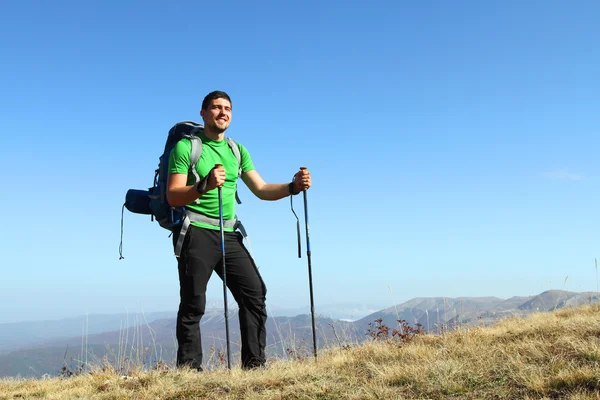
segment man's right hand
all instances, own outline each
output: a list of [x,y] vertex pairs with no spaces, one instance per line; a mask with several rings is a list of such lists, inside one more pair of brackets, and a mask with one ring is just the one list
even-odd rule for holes
[[217,165],[209,172],[208,177],[206,189],[207,191],[212,190],[216,188],[221,187],[224,185],[226,177],[226,172],[222,165]]
[[226,178],[226,173],[224,168],[220,165],[216,165],[209,173],[193,186],[187,186],[186,183],[188,178],[188,174],[174,173],[169,174],[167,184],[167,200],[172,207],[184,206],[196,200],[210,190],[223,186]]

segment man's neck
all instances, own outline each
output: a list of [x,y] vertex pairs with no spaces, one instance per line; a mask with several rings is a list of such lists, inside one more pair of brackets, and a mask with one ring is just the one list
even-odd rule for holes
[[217,141],[222,141],[225,137],[225,132],[218,133],[214,132],[206,127],[205,126],[204,132],[205,136],[212,140]]

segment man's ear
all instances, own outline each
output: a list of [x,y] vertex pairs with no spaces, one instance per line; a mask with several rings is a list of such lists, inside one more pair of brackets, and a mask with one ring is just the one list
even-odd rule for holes
[[203,119],[204,117],[204,109],[201,109],[200,111],[200,115]]

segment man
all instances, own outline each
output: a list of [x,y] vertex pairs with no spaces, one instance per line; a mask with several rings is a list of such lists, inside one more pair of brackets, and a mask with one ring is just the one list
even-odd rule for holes
[[[201,180],[194,184],[188,173],[191,146],[189,139],[182,139],[173,149],[170,155],[168,170],[167,199],[171,206],[185,206],[192,211],[219,220],[218,187],[222,188],[223,220],[235,219],[235,197],[238,175],[238,164],[237,159],[225,140],[225,133],[231,122],[232,114],[231,98],[225,92],[213,91],[204,98],[200,114],[204,122],[204,132],[198,134],[202,141],[202,153],[196,168]],[[186,234],[178,261],[180,288],[180,304],[177,316],[176,335],[178,343],[177,366],[187,365],[201,371],[202,357],[201,335],[199,324],[205,310],[207,284],[213,270],[223,279],[223,268],[219,224],[192,222]],[[246,369],[262,366],[265,362],[266,332],[266,287],[251,257],[243,244],[243,236],[230,227],[224,229],[225,241],[227,285],[238,305],[242,347],[241,351],[242,367]],[[306,168],[297,171],[291,183],[272,184],[266,183],[255,169],[248,150],[242,145],[238,144],[241,156],[242,180],[254,195],[263,200],[278,200],[305,190],[312,186],[310,173]],[[177,243],[178,235],[173,235],[173,244]]]

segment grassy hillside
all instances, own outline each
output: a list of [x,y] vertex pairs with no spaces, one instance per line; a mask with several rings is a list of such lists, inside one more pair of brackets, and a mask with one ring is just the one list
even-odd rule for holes
[[[419,323],[430,333],[439,333],[461,327],[491,325],[508,316],[523,316],[540,311],[554,311],[559,308],[570,307],[599,302],[597,293],[580,293],[557,290],[549,290],[535,296],[516,297],[506,300],[490,297],[465,297],[453,298],[441,297],[417,298],[371,314],[355,322],[335,320],[316,315],[317,337],[319,348],[335,345],[356,344],[365,340],[365,331],[374,320],[381,319],[384,324],[393,325],[400,318],[413,325]],[[34,345],[0,355],[0,377],[15,377],[38,378],[48,374],[56,375],[65,363],[70,368],[84,360],[94,360],[108,357],[110,363],[119,364],[128,359],[142,360],[148,367],[160,360],[168,364],[173,362],[176,353],[175,316],[165,319],[160,319],[132,328],[115,330],[51,340],[47,340],[43,345]],[[297,348],[306,349],[312,347],[310,315],[305,314],[294,317],[270,317],[267,321],[267,356],[280,359],[295,355]],[[214,347],[216,351],[225,347],[224,341],[225,335],[222,310],[213,310],[205,314],[201,323],[204,348]],[[230,335],[233,354],[238,353],[240,341],[237,311],[230,309]]]
[[503,320],[491,327],[465,327],[437,335],[414,334],[395,331],[399,326],[375,329],[379,339],[367,344],[334,348],[320,352],[318,362],[311,357],[295,360],[270,360],[266,369],[248,372],[218,368],[210,372],[198,373],[171,370],[135,371],[123,377],[115,373],[109,366],[91,373],[61,379],[31,380],[0,380],[0,399],[32,398],[63,399],[83,398],[96,399],[372,399],[439,398],[539,399],[546,398],[598,399],[600,395],[600,305],[594,304],[550,312],[535,313],[526,318],[515,317]]

